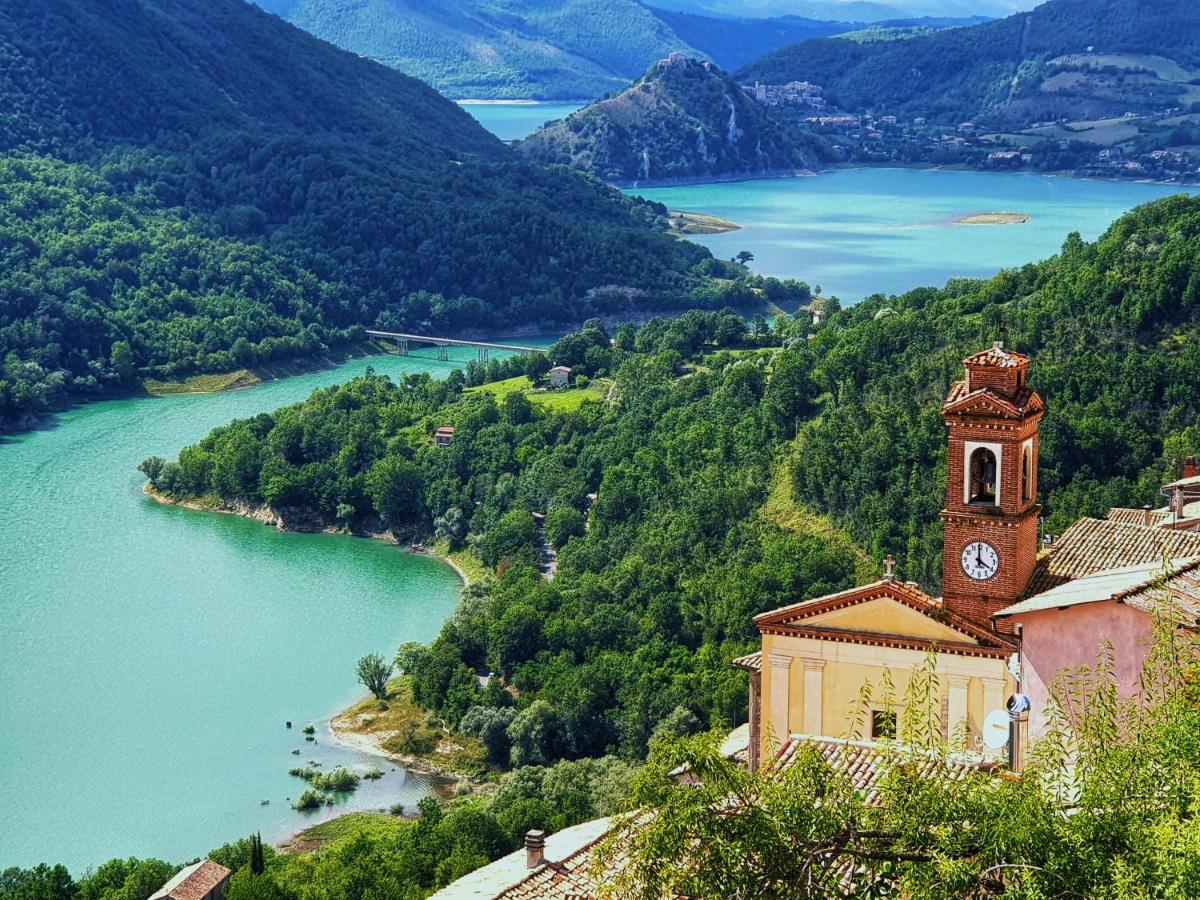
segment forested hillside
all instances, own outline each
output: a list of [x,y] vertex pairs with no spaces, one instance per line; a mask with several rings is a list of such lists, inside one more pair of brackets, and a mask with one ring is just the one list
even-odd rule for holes
[[[818,515],[842,527],[877,560],[891,552],[904,576],[939,591],[945,433],[939,410],[965,356],[999,337],[1034,357],[1030,378],[1050,405],[1043,427],[1040,485],[1051,531],[1115,505],[1158,504],[1158,489],[1187,454],[1200,452],[1200,265],[1200,199],[1177,197],[1136,209],[1092,245],[1070,237],[1060,256],[982,281],[963,281],[866,303],[834,314],[809,341],[807,320],[780,319],[774,334],[748,335],[737,316],[700,313],[618,330],[613,341],[597,324],[558,343],[549,356],[587,376],[613,379],[606,398],[556,413],[516,392],[499,403],[487,392],[460,393],[463,383],[371,378],[318,392],[306,403],[220,429],[155,473],[160,488],[174,496],[245,500],[347,524],[377,516],[402,534],[425,530],[471,548],[501,576],[485,601],[465,607],[431,647],[403,652],[418,702],[454,723],[486,700],[473,679],[475,669],[498,671],[520,691],[513,734],[537,735],[511,749],[514,763],[615,753],[638,759],[657,724],[683,706],[702,725],[746,717],[744,682],[727,661],[752,646],[754,613],[850,584],[860,572],[856,547]],[[534,511],[563,521],[558,577],[545,583],[536,570]],[[457,428],[450,450],[433,449],[431,429],[447,422]],[[494,363],[491,378],[534,363]]]
[[[386,324],[444,328],[574,320],[634,303],[681,304],[696,280],[689,270],[708,253],[666,235],[656,210],[578,176],[525,165],[462,110],[414,79],[342,52],[239,0],[14,0],[0,8],[0,52],[7,83],[0,118],[0,150],[70,161],[72,173],[34,160],[30,185],[19,167],[4,170],[13,183],[1,193],[6,310],[0,325],[0,420],[20,419],[77,392],[133,380],[172,360],[179,372],[208,368],[241,337],[255,344],[276,332],[335,335],[354,325]],[[303,303],[264,305],[277,320],[269,329],[205,328],[202,352],[185,344],[169,348],[158,343],[161,322],[178,316],[169,288],[192,295],[197,285],[144,270],[175,252],[155,245],[150,232],[166,221],[211,247],[253,246],[309,286],[208,281],[208,290],[243,298],[306,293]],[[155,303],[128,302],[143,278],[168,294]],[[96,225],[68,239],[56,227]],[[167,269],[196,269],[198,261],[177,258]],[[126,235],[116,244],[108,218],[118,220]],[[62,182],[52,192],[38,190],[48,180]]]
[[413,2],[409,0],[368,0],[351,3],[328,0],[256,0],[261,5],[320,38],[429,82],[450,97],[590,100],[620,86],[652,61],[688,46],[669,25],[636,0],[569,0],[563,3],[532,3],[525,0],[440,0]]
[[653,65],[641,79],[619,94],[579,110],[566,119],[546,125],[517,145],[522,156],[542,164],[563,164],[617,183],[667,182],[678,179],[744,176],[819,169],[830,156],[822,139],[798,127],[785,117],[772,117],[764,106],[748,95],[736,81],[712,63],[676,54]]
[[[1178,79],[1160,67],[1169,61],[1186,72],[1200,67],[1200,9],[1190,0],[1050,0],[1030,11],[972,27],[946,30],[900,43],[858,43],[835,39],[812,41],[785,48],[741,69],[739,79],[778,83],[806,79],[822,85],[829,100],[847,109],[886,112],[906,117],[925,116],[943,121],[973,119],[1021,124],[1045,118],[1116,115],[1176,107],[1188,108],[1193,101],[1186,74]],[[1051,80],[1062,71],[1081,71],[1085,77]],[[1081,69],[1073,55],[1087,56]],[[1091,78],[1092,70],[1105,77]]]

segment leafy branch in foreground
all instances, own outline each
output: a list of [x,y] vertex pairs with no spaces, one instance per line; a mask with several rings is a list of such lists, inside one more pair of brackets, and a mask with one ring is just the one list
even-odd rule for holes
[[[790,897],[897,896],[916,898],[983,897],[1191,897],[1200,889],[1200,686],[1197,636],[1179,627],[1168,597],[1155,625],[1153,644],[1136,697],[1120,696],[1111,647],[1102,650],[1096,666],[1063,673],[1054,685],[1054,707],[1049,734],[1037,744],[1030,767],[1020,776],[968,766],[937,743],[935,714],[924,717],[930,728],[915,730],[916,743],[884,742],[872,750],[878,778],[864,791],[861,769],[828,748],[836,742],[802,744],[791,758],[752,775],[720,756],[716,736],[656,742],[649,765],[634,782],[635,812],[620,822],[599,856],[602,869],[627,852],[632,863],[605,883],[604,896]],[[915,672],[903,699],[902,736],[923,714],[913,714],[914,700],[934,708],[936,674],[929,664]],[[687,765],[700,783],[682,786],[668,773]]]

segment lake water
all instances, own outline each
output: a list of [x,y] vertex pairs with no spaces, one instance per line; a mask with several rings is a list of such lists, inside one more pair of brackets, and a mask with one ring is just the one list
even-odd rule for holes
[[[248,519],[163,506],[145,497],[136,464],[151,453],[170,457],[217,425],[302,399],[319,386],[345,381],[370,366],[390,375],[421,369],[443,375],[475,354],[456,351],[450,364],[419,356],[374,358],[233,393],[121,400],[90,405],[63,414],[55,427],[0,442],[0,698],[0,867],[63,861],[76,873],[114,856],[155,856],[181,862],[256,830],[272,842],[337,811],[414,804],[431,790],[431,779],[381,764],[386,776],[364,785],[341,806],[305,815],[289,808],[304,787],[287,769],[311,761],[364,768],[384,761],[333,745],[325,721],[363,693],[352,672],[357,658],[371,650],[390,656],[403,639],[431,640],[458,600],[461,582],[442,562],[377,541],[336,536],[282,533]],[[300,730],[309,722],[317,726],[316,744],[305,742]]]
[[[876,292],[897,293],[919,286],[940,286],[954,276],[986,277],[1000,270],[1056,254],[1069,232],[1079,231],[1086,240],[1098,237],[1113,220],[1133,206],[1181,191],[1179,187],[1034,175],[933,171],[899,168],[842,169],[817,176],[758,180],[629,191],[666,204],[671,209],[709,213],[742,225],[739,231],[692,238],[726,259],[745,249],[754,253],[753,271],[772,276],[800,278],[850,303]],[[952,224],[960,216],[990,211],[1016,211],[1031,215],[1025,224],[965,226]]]
[[491,103],[463,103],[463,107],[501,140],[518,140],[532,133],[549,121],[565,118],[583,105],[573,102],[548,102],[520,103],[495,102]]

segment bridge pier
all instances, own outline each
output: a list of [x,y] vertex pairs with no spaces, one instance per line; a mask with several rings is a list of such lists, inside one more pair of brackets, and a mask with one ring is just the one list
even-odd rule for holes
[[399,355],[404,356],[409,356],[409,343],[407,339],[398,339],[397,343]]
[[488,348],[480,346],[478,348],[478,362],[485,365],[488,361]]
[[438,361],[449,361],[448,352],[449,344],[438,344]]

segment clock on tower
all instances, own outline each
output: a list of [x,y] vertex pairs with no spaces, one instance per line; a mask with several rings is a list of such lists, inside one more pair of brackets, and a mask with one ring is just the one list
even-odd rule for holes
[[1037,502],[1038,426],[1046,408],[1041,397],[1027,385],[1028,356],[1005,349],[999,341],[992,348],[964,359],[967,378],[953,385],[942,411],[949,430],[946,506],[941,515],[944,523],[943,588],[945,605],[950,610],[985,625],[991,625],[990,614],[1021,598],[1037,562],[1040,507]]

